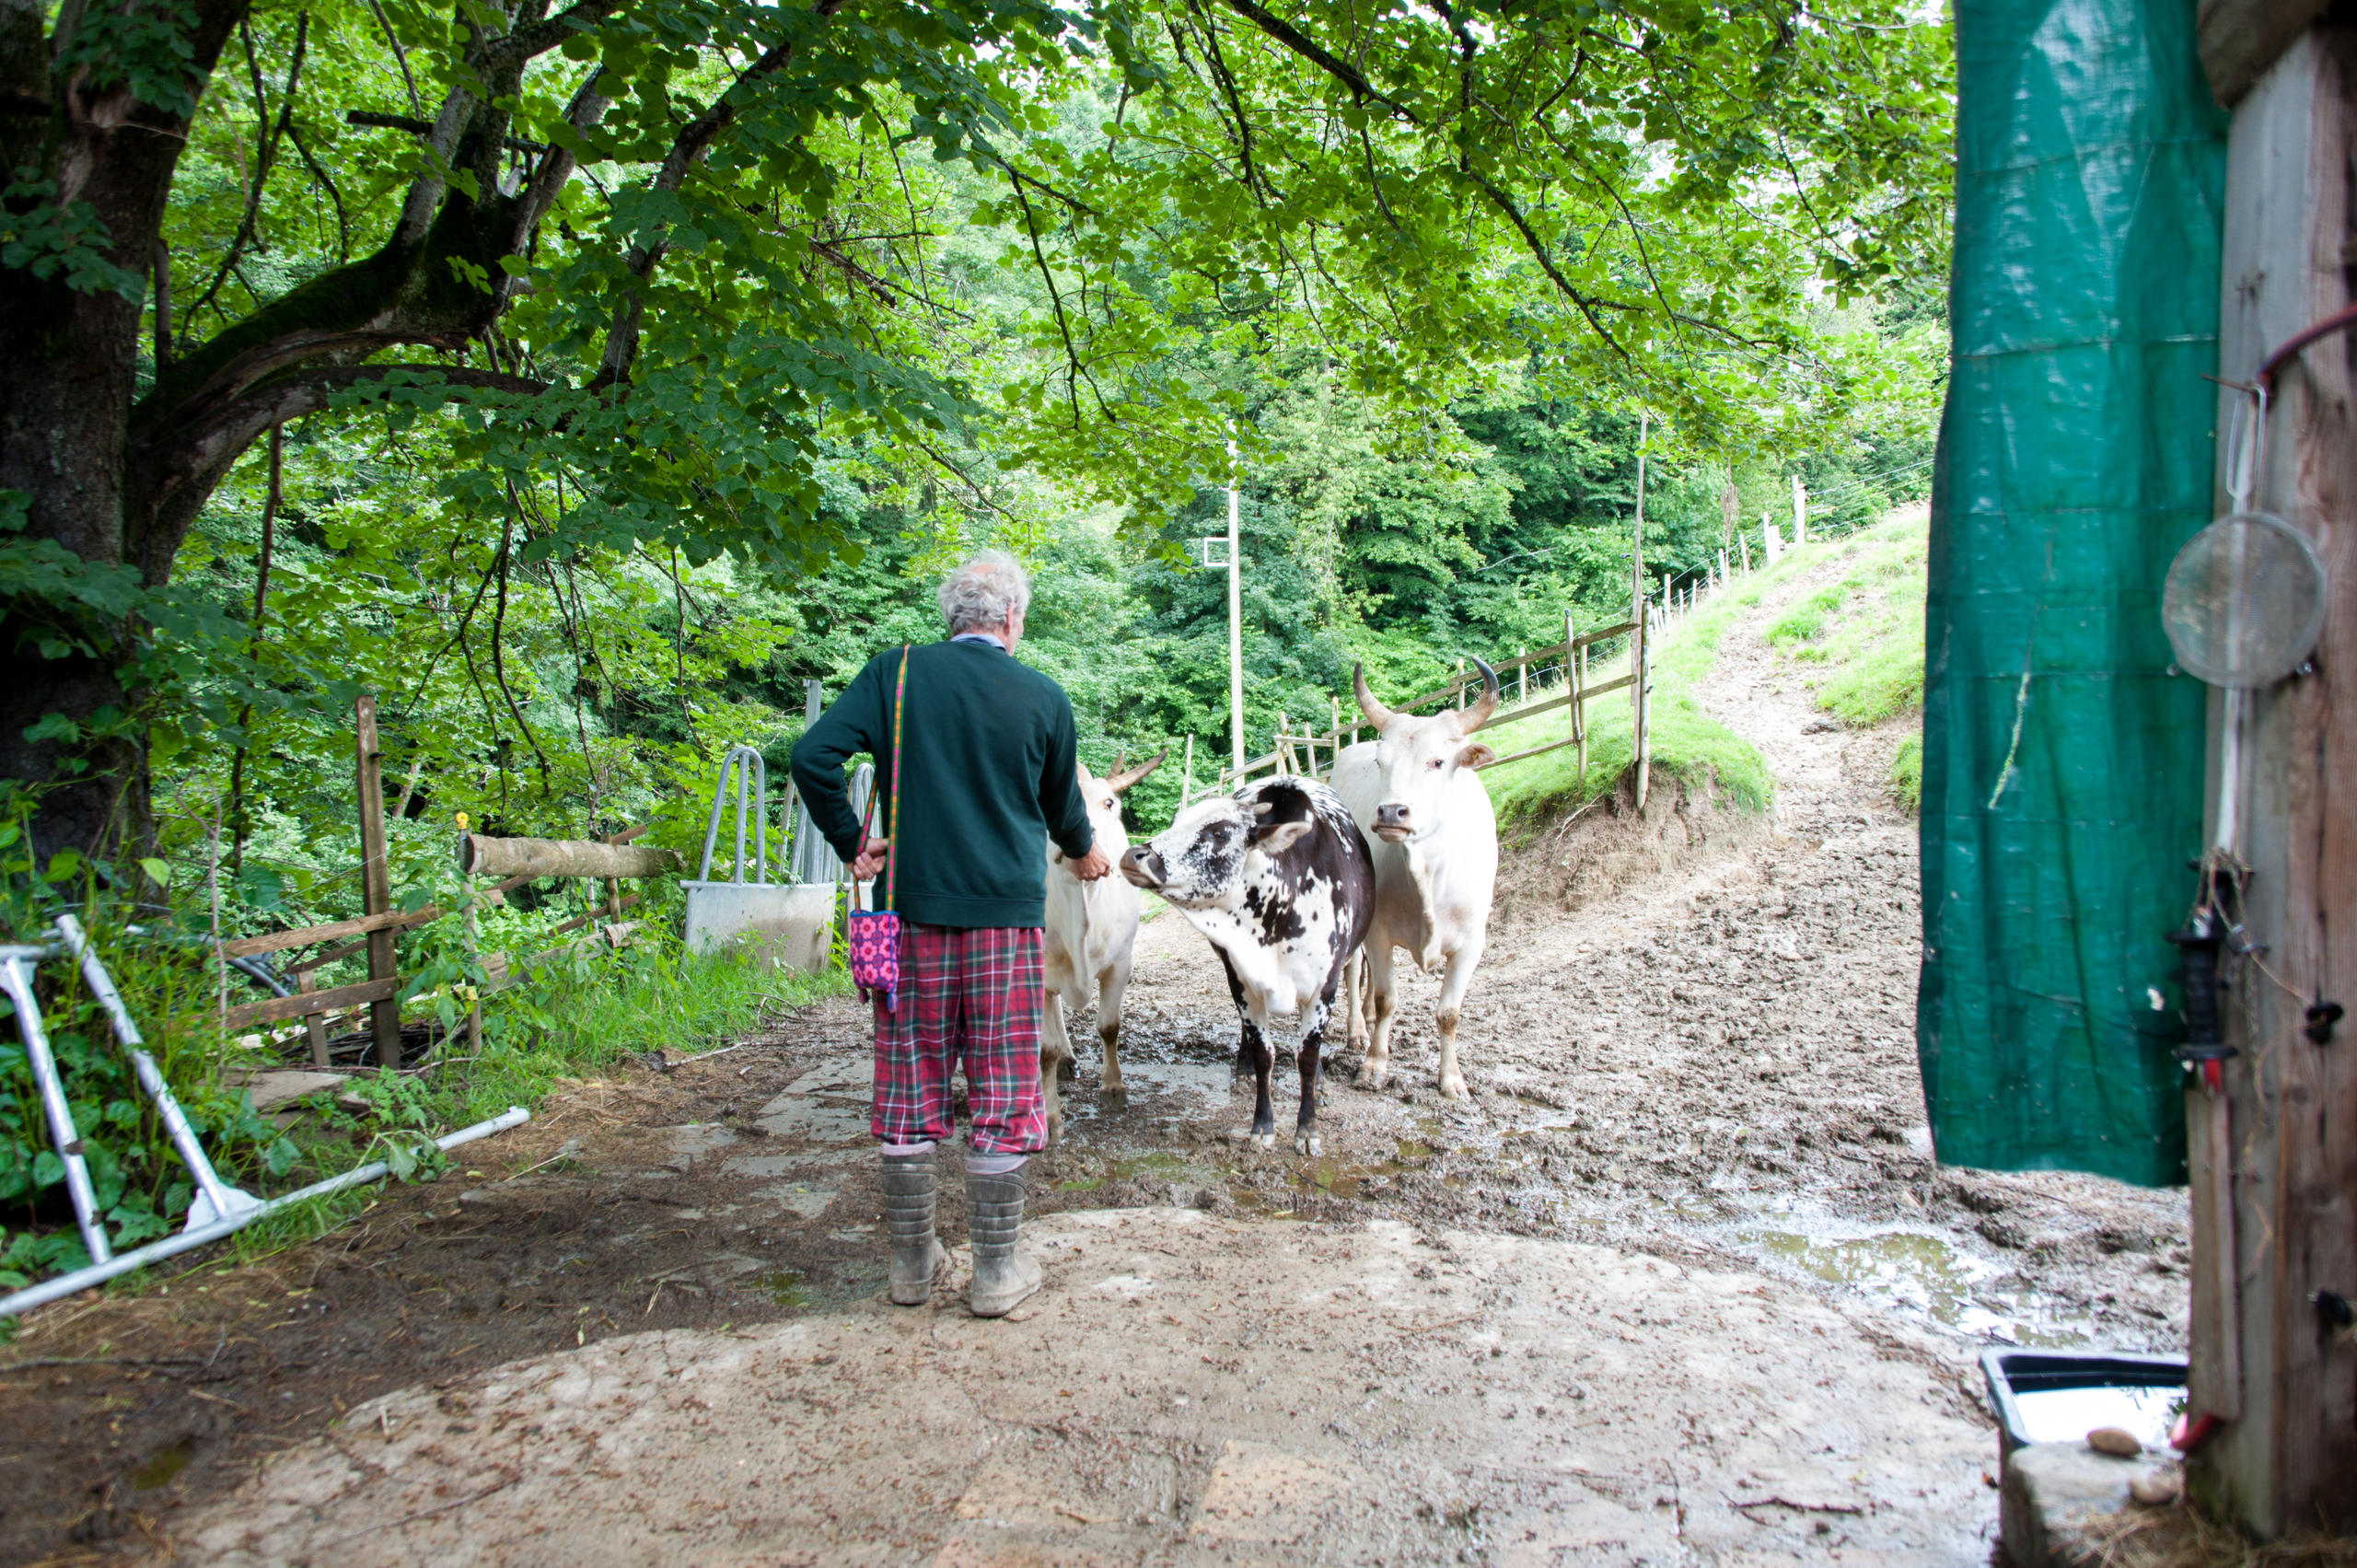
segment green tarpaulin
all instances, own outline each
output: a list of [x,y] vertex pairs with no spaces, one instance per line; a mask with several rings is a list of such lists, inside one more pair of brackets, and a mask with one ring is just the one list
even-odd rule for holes
[[2157,604],[2171,555],[2211,515],[2217,322],[2225,114],[2214,105],[2197,58],[2191,0],[1959,0],[1956,240],[1951,306],[1956,368],[1942,424],[1933,507],[1922,833],[1925,943],[1919,1005],[1919,1049],[1937,1154],[1945,1163],[2003,1169],[2078,1168],[2154,1186],[2185,1179],[2174,952],[2163,938],[2188,907],[2200,836],[2204,689],[2168,669]]

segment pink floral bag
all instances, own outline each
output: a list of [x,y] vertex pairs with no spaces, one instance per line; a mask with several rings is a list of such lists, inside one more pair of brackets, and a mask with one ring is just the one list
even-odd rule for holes
[[[848,910],[846,916],[846,943],[851,971],[864,1001],[881,996],[887,1013],[897,1013],[897,994],[900,975],[901,920],[893,906],[897,853],[902,720],[910,645],[904,645],[894,703],[890,833],[888,842],[884,907],[877,911]],[[877,801],[871,793],[867,815],[862,825],[858,847],[865,851]]]

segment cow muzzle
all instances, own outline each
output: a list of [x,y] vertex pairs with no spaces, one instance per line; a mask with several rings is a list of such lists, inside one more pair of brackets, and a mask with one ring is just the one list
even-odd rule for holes
[[1376,807],[1374,831],[1376,836],[1391,842],[1402,842],[1413,836],[1414,830],[1411,807],[1404,803],[1383,803]]
[[1159,888],[1165,880],[1165,869],[1160,858],[1148,845],[1137,845],[1130,848],[1120,858],[1119,868],[1125,880],[1136,887],[1146,889]]

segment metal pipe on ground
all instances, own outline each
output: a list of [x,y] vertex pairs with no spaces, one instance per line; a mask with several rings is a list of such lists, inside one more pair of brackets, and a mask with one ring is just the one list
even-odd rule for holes
[[[181,1233],[0,1298],[0,1318],[12,1316],[84,1290],[122,1274],[231,1235],[254,1221],[306,1201],[383,1178],[389,1173],[387,1164],[377,1160],[205,1225]],[[445,1152],[528,1121],[531,1114],[521,1107],[512,1107],[502,1115],[453,1132],[435,1141]]]
[[643,845],[520,838],[489,838],[469,833],[461,838],[458,850],[459,868],[467,874],[505,877],[595,878],[647,877],[672,874],[682,868],[679,857],[672,851]]

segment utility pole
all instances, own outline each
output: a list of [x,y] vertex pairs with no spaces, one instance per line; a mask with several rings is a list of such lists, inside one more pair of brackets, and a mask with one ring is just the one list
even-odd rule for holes
[[1229,461],[1227,552],[1227,605],[1229,635],[1232,766],[1240,778],[1246,761],[1240,619],[1240,517],[1237,481],[1237,447],[1232,433],[1227,444]]
[[1641,411],[1641,436],[1638,454],[1632,550],[1632,607],[1631,619],[1639,624],[1638,640],[1642,642],[1646,597],[1644,563],[1643,551],[1647,447],[1649,434],[1649,411]]
[[1637,809],[1643,813],[1649,789],[1648,698],[1648,621],[1643,547],[1647,448],[1649,438],[1649,411],[1641,411],[1641,429],[1638,457],[1632,552],[1632,619],[1636,628],[1631,637],[1631,664],[1632,738],[1635,752]]

